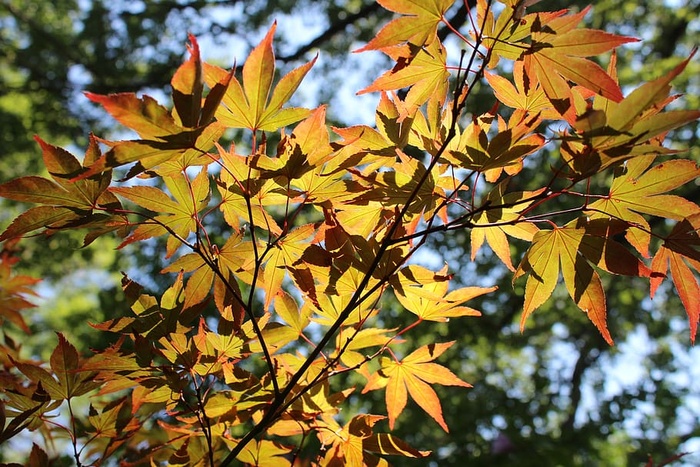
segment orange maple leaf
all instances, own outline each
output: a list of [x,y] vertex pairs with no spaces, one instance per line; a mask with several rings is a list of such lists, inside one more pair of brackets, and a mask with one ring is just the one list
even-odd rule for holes
[[455,340],[450,342],[430,344],[421,347],[404,358],[400,361],[384,357],[381,360],[381,369],[372,375],[362,392],[364,393],[385,387],[385,393],[390,429],[393,429],[397,418],[403,410],[407,402],[407,394],[447,432],[449,431],[442,414],[442,408],[437,395],[430,385],[435,384],[468,387],[472,386],[468,383],[464,382],[448,369],[441,365],[432,362],[454,344]]

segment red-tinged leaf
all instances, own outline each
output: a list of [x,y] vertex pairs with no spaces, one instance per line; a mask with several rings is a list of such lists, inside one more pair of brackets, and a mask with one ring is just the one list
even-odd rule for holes
[[[680,255],[672,254],[669,259],[671,276],[672,276],[674,285],[685,308],[689,320],[690,340],[694,344],[697,333],[698,323],[700,316],[700,287],[696,276]],[[694,265],[697,273],[700,273],[700,269],[697,262]]]
[[85,95],[92,101],[98,103],[118,121],[123,125],[137,132],[142,139],[158,139],[181,132],[182,128],[177,125],[167,108],[162,106],[154,99],[147,95],[140,98],[132,93],[125,93],[105,95],[94,94],[89,92]]
[[560,107],[556,106],[556,101],[569,98],[569,93],[561,90],[569,87],[561,78],[571,81],[615,102],[621,101],[623,96],[618,84],[597,64],[584,58],[578,57],[541,54],[533,54],[528,56],[531,61],[530,65],[536,70],[537,77],[545,93],[555,105],[554,106],[561,112]]
[[658,288],[666,277],[669,270],[675,287],[683,304],[689,319],[690,339],[694,343],[700,318],[700,285],[696,276],[700,271],[700,238],[697,233],[700,228],[700,214],[695,214],[676,224],[662,246],[653,258],[651,266],[652,271],[650,295],[653,298]]
[[199,126],[200,122],[200,114],[202,102],[203,86],[202,66],[199,47],[195,37],[191,34],[187,35],[191,44],[187,47],[190,54],[188,61],[181,65],[175,73],[171,81],[171,85],[173,89],[172,95],[176,113],[179,118],[179,125],[189,128],[193,128]]
[[407,42],[420,46],[434,42],[438,25],[442,21],[444,13],[453,5],[454,0],[377,0],[384,8],[406,16],[402,16],[393,20],[382,28],[370,42],[356,51],[377,50]]
[[[70,227],[76,227],[96,220],[90,219],[92,208],[99,207],[119,208],[119,201],[103,194],[110,182],[110,172],[75,182],[70,180],[82,175],[85,169],[74,156],[64,149],[47,143],[38,137],[34,137],[41,148],[45,165],[55,182],[39,177],[24,177],[0,185],[0,195],[15,200],[32,202],[55,206],[56,209],[40,209],[22,215],[15,221],[12,235],[20,235],[41,227],[63,228],[69,225],[60,221],[74,221]],[[84,164],[91,164],[93,160],[101,155],[96,139],[91,135],[89,144],[85,154]],[[72,213],[58,207],[70,208]]]
[[[581,28],[579,29],[573,29],[563,34],[555,33],[551,35],[546,35],[548,44],[557,49],[557,53],[561,54],[584,57],[600,55],[626,43],[639,41],[639,39],[612,34],[599,30]],[[550,25],[545,25],[546,29]]]
[[[682,72],[687,64],[687,60],[680,64],[666,76],[643,85],[619,103],[597,96],[593,100],[593,108],[583,95],[573,100],[575,105],[569,108],[568,121],[577,130],[575,135],[565,135],[560,152],[572,170],[571,178],[582,179],[628,159],[643,155],[673,154],[678,151],[660,146],[667,132],[696,119],[700,118],[700,111],[694,110],[660,112],[678,96],[668,96],[672,79]],[[608,68],[610,75],[615,76],[615,59],[612,59]]]
[[49,458],[46,452],[40,447],[34,443],[32,445],[32,449],[30,453],[28,461],[25,465],[25,467],[47,467],[51,465]]
[[581,21],[588,11],[590,7],[576,14],[552,19],[538,16],[532,26],[532,43],[529,50],[524,53],[524,57],[526,69],[534,71],[533,79],[537,77],[544,91],[563,116],[566,110],[561,107],[563,101],[569,101],[571,96],[561,78],[571,81],[615,102],[621,101],[623,96],[617,82],[597,64],[583,57],[598,55],[628,42],[634,42],[638,39],[606,33],[602,31],[573,28]]
[[129,172],[128,178],[133,177],[149,169],[158,168],[169,162],[175,165],[165,172],[169,173],[181,171],[192,165],[203,165],[212,161],[207,152],[223,134],[226,128],[220,123],[214,122],[194,130],[181,130],[166,141],[152,140],[130,140],[114,143],[113,147],[93,164],[78,178],[85,178],[101,172],[135,162],[138,162],[137,166]]
[[650,239],[650,228],[648,222],[641,214],[645,214],[670,219],[681,220],[700,211],[696,204],[679,196],[663,194],[700,177],[700,167],[688,160],[669,160],[648,169],[654,159],[653,157],[639,157],[626,162],[626,171],[622,171],[613,179],[608,197],[596,201],[589,206],[593,213],[603,213],[615,219],[623,220],[633,226],[627,232],[626,237],[639,253],[647,257]]
[[29,378],[30,381],[40,384],[48,394],[51,400],[58,401],[63,400],[65,397],[66,391],[54,377],[51,373],[38,365],[31,363],[18,362],[13,362],[17,369]]
[[93,373],[84,371],[81,367],[78,353],[74,346],[67,341],[62,333],[57,333],[58,337],[58,344],[52,353],[50,360],[51,368],[56,376],[60,385],[63,390],[62,397],[66,399],[83,395],[99,386],[92,379]]
[[43,160],[46,168],[54,180],[65,188],[68,184],[67,181],[80,173],[83,168],[76,158],[69,152],[62,148],[51,145],[45,142],[36,135],[35,139],[39,144],[42,149]]
[[[37,294],[31,287],[40,281],[29,276],[14,274],[12,270],[14,259],[6,250],[0,251],[0,322],[6,319],[16,325],[26,333],[30,333],[30,330],[22,316],[21,312],[35,306],[26,299]],[[4,425],[0,422],[0,431]]]
[[92,205],[86,201],[81,199],[76,199],[74,194],[64,189],[59,185],[51,181],[41,177],[35,176],[28,176],[8,181],[0,185],[0,197],[11,199],[16,201],[29,202],[49,205],[70,207],[87,210],[91,209]]
[[81,219],[85,215],[71,208],[56,206],[39,206],[30,209],[19,215],[7,228],[0,236],[0,241],[19,237],[25,234],[41,228],[54,229],[59,228],[67,223]]

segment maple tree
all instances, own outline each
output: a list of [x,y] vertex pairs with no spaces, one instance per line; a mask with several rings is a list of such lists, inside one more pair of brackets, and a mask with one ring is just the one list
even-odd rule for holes
[[[409,261],[432,234],[468,231],[474,260],[485,242],[517,280],[527,275],[521,324],[552,295],[562,276],[567,293],[611,345],[601,273],[649,278],[652,297],[667,278],[672,280],[687,311],[692,343],[700,316],[698,230],[700,207],[669,192],[699,177],[700,169],[691,161],[668,158],[680,151],[662,145],[666,133],[700,117],[700,111],[665,110],[674,99],[670,82],[683,71],[690,57],[669,73],[624,95],[617,82],[614,48],[636,39],[577,27],[588,10],[528,13],[526,0],[479,0],[466,31],[455,30],[464,50],[454,58],[436,33],[453,1],[381,0],[381,6],[400,14],[359,51],[382,51],[396,64],[359,93],[379,92],[375,126],[326,127],[324,106],[308,109],[285,106],[316,59],[276,79],[273,46],[274,26],[247,58],[240,74],[203,62],[195,36],[190,38],[189,57],[172,78],[172,110],[147,96],[131,94],[87,95],[139,138],[112,142],[92,135],[83,160],[37,137],[50,178],[25,176],[0,184],[0,197],[36,204],[17,217],[0,236],[11,248],[22,235],[77,229],[86,230],[85,245],[104,235],[119,235],[123,247],[163,236],[172,285],[158,298],[125,275],[122,282],[131,315],[93,324],[96,330],[118,336],[115,344],[82,357],[61,333],[48,363],[20,357],[20,343],[4,337],[1,443],[26,430],[42,432],[47,439],[68,434],[77,465],[100,464],[116,458],[129,463],[150,462],[229,465],[236,459],[248,465],[293,465],[307,439],[313,434],[324,449],[309,461],[319,465],[387,465],[382,454],[421,458],[429,454],[374,426],[386,417],[391,431],[410,397],[445,431],[449,430],[434,385],[470,387],[437,360],[454,342],[436,342],[410,350],[401,340],[427,320],[455,323],[481,313],[464,303],[494,291],[495,287],[450,287],[453,274],[447,267],[434,271]],[[34,279],[12,274],[12,255],[2,255],[2,321],[28,331],[22,316]],[[386,414],[340,414],[344,403],[358,388],[341,384],[350,372],[366,379],[362,392],[385,390]],[[534,154],[552,145],[557,149],[546,186],[532,186],[520,176]],[[415,320],[401,329],[383,327],[382,305],[391,294]],[[477,86],[490,86],[500,103],[481,115],[470,113],[470,97]],[[512,262],[509,236],[530,245],[516,267]],[[75,398],[90,395],[89,414],[81,418],[73,409]],[[70,412],[67,426],[52,419],[61,406]],[[589,59],[612,51],[607,70]],[[228,144],[229,129],[241,130],[247,139]],[[48,455],[35,445],[30,455],[39,466]],[[512,80],[495,66],[512,62]],[[226,233],[214,235],[212,226],[224,223]],[[674,226],[652,224],[651,218],[665,219]]]

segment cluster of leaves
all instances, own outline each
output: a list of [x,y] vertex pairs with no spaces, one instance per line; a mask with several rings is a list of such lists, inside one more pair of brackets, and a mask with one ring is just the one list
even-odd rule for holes
[[[320,446],[310,459],[316,465],[387,465],[382,455],[421,457],[430,455],[375,427],[384,418],[394,428],[410,397],[447,432],[435,385],[470,387],[437,360],[454,342],[441,342],[406,349],[400,336],[420,330],[420,323],[480,315],[464,303],[493,291],[495,287],[451,287],[448,267],[435,271],[409,261],[431,234],[463,230],[471,234],[472,261],[485,242],[517,279],[527,275],[522,322],[551,296],[561,277],[572,300],[584,311],[606,341],[612,345],[600,272],[649,278],[652,297],[669,273],[689,315],[691,341],[695,338],[700,310],[698,231],[700,206],[668,192],[699,177],[700,168],[685,159],[655,160],[677,152],[662,145],[665,133],[699,117],[699,111],[667,111],[671,82],[688,63],[624,96],[617,82],[614,52],[606,71],[590,59],[635,39],[576,27],[588,11],[526,13],[524,0],[478,0],[469,31],[455,31],[465,49],[455,62],[436,34],[454,0],[381,0],[383,6],[400,14],[360,51],[381,51],[396,63],[362,92],[379,92],[375,126],[327,128],[324,107],[309,109],[285,107],[315,60],[276,80],[272,28],[248,57],[240,75],[202,61],[196,38],[190,37],[189,58],[172,77],[172,110],[145,95],[87,95],[138,136],[137,140],[109,141],[93,136],[82,162],[65,150],[38,139],[51,180],[31,175],[0,184],[0,197],[37,204],[15,219],[0,236],[3,242],[37,231],[50,235],[65,229],[86,229],[85,245],[104,234],[122,235],[122,246],[163,238],[172,286],[158,298],[125,275],[122,286],[130,304],[130,315],[94,325],[96,330],[117,335],[116,344],[82,358],[62,334],[48,364],[21,358],[17,344],[5,339],[2,442],[24,430],[41,430],[49,440],[59,431],[69,435],[77,465],[100,464],[113,457],[129,465],[147,461],[207,465],[292,465],[312,438]],[[8,259],[2,258],[2,317],[27,331],[20,313],[31,280],[11,275]],[[385,390],[387,415],[340,413],[353,392],[352,373],[366,379],[362,392]],[[499,104],[481,115],[467,113],[473,88],[482,84],[492,87]],[[415,320],[401,329],[388,327],[381,307],[390,293]],[[532,164],[552,174],[546,186],[530,186],[526,172]],[[518,266],[511,261],[511,239],[530,243]],[[74,414],[72,400],[90,394],[89,416]],[[59,407],[68,407],[70,423],[65,427],[52,419]],[[538,156],[546,146],[557,148],[557,158],[543,163]],[[512,63],[512,78],[495,73],[499,60]],[[232,128],[248,136],[237,145],[225,143]],[[127,166],[123,180],[112,182],[112,171]],[[36,446],[33,454],[39,462],[47,456]]]

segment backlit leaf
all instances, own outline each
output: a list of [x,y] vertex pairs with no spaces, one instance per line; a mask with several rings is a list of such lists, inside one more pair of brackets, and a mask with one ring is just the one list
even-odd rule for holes
[[454,0],[377,0],[381,5],[387,9],[403,15],[384,26],[370,42],[356,51],[377,50],[407,42],[420,46],[434,42],[438,24],[442,21],[443,15],[453,4]]
[[468,387],[472,386],[461,380],[445,367],[432,362],[454,344],[454,342],[431,344],[423,346],[413,352],[400,361],[382,358],[382,367],[380,371],[374,374],[363,390],[363,393],[386,386],[386,401],[390,428],[393,429],[396,419],[404,409],[407,401],[407,394],[447,432],[449,430],[443,418],[441,404],[435,392],[430,385],[435,384]]

